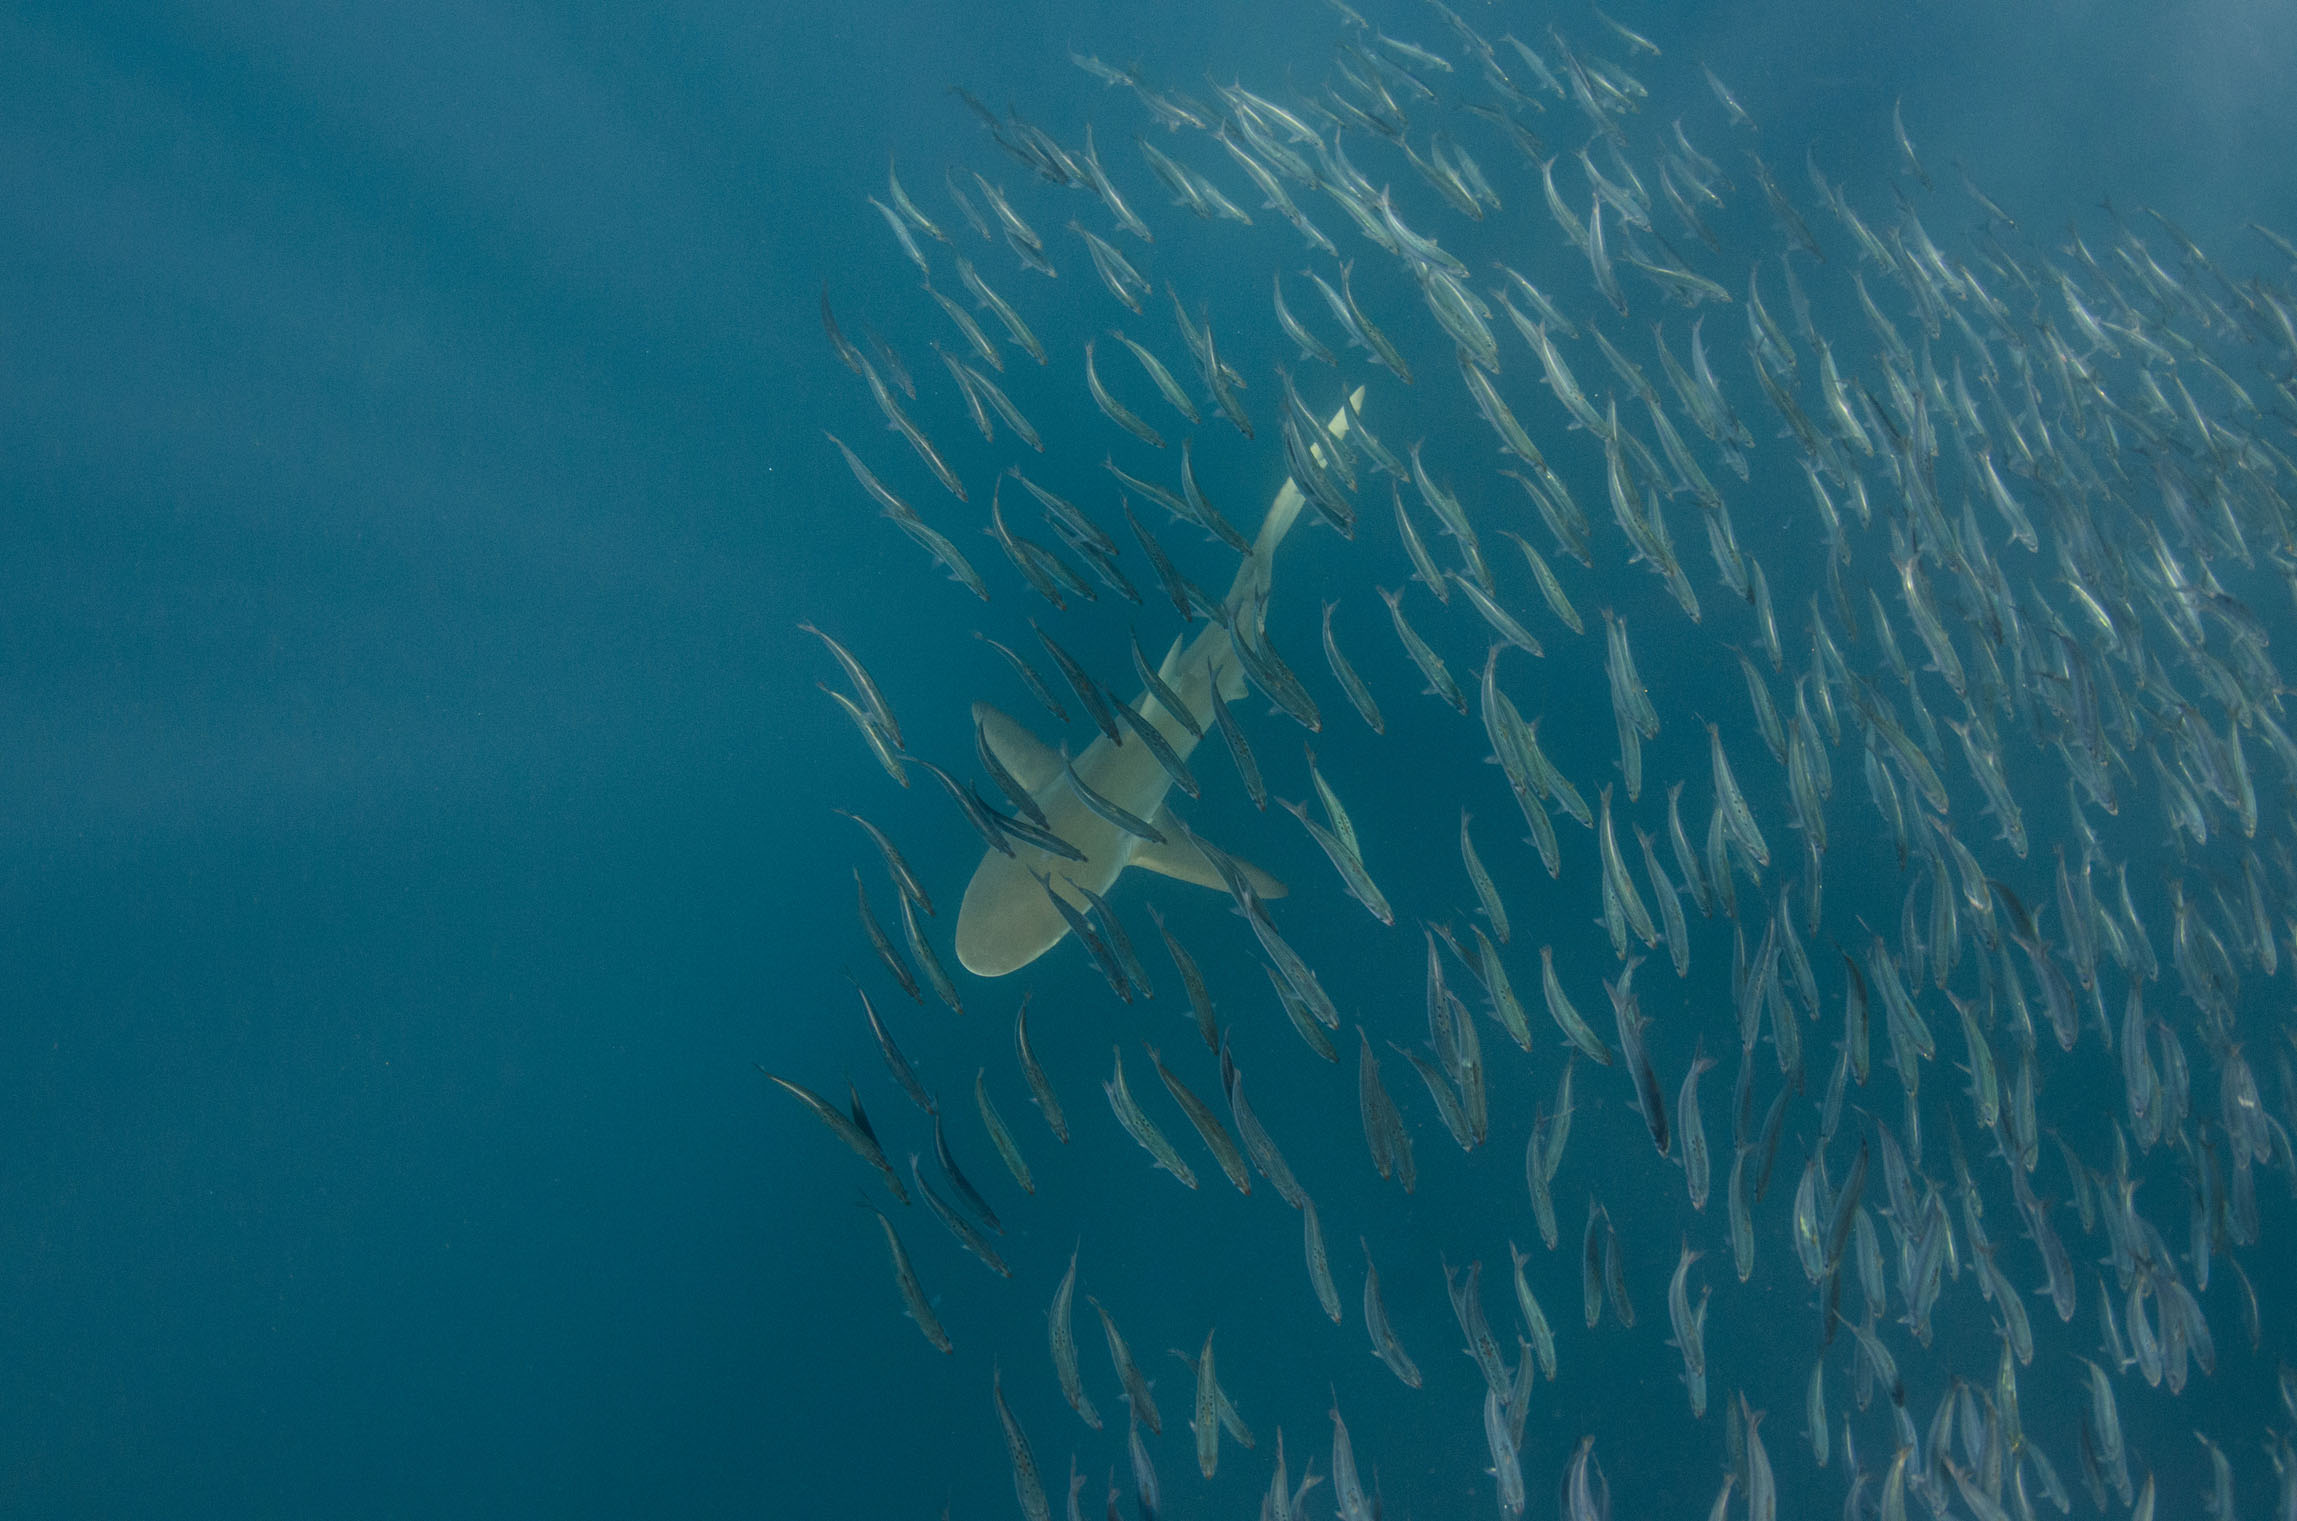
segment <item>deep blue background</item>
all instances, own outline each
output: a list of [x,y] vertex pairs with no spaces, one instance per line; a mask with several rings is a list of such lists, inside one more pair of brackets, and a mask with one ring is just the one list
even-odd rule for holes
[[[937,215],[940,161],[993,162],[944,86],[958,80],[1071,132],[1101,97],[1063,58],[1069,44],[1176,81],[1319,70],[1333,19],[1320,5],[459,4],[18,5],[0,23],[0,1511],[26,1515],[897,1515],[1010,1513],[980,1362],[994,1345],[1041,1377],[1041,1272],[958,1328],[972,1360],[931,1366],[892,1301],[853,1173],[794,1107],[767,1103],[751,1066],[875,1078],[838,964],[856,955],[845,872],[868,853],[830,802],[884,807],[953,902],[970,848],[934,799],[886,796],[810,683],[830,674],[799,618],[866,636],[881,681],[961,756],[960,702],[1002,678],[971,643],[961,593],[921,602],[916,560],[864,517],[819,428],[864,426],[814,313],[825,277],[857,301],[911,284],[867,203],[891,150]],[[2118,200],[2154,202],[2215,248],[2251,217],[2297,227],[2297,19],[2265,4],[1857,7],[1786,3],[1617,12],[1734,81],[1798,197],[1802,142],[1852,186],[1888,175],[1894,97],[1942,181],[1955,154],[2036,227]],[[1080,1234],[1109,1264],[1162,1228],[1200,1231],[1204,1251],[1298,1251],[1291,1221],[1207,1189],[1199,1208],[1138,1224],[1072,1174],[1036,1201],[1039,1265]],[[1323,1445],[1324,1361],[1280,1364],[1312,1311],[1291,1261],[1282,1305],[1248,1306],[1264,1449],[1286,1378],[1294,1458]],[[1240,1307],[1108,1267],[1176,1417],[1186,1383],[1163,1349]],[[1072,1121],[1137,1185],[1098,1109],[1096,1040],[1064,1038],[1059,996],[1107,1002],[1075,967],[1040,995],[1040,1046],[1061,1050]],[[1352,1093],[1259,1098],[1306,1174],[1355,1146]],[[963,1042],[935,1024],[914,1037],[960,1111],[973,1064],[1000,1061],[1011,990],[988,989]],[[1389,1302],[1425,1365],[1451,1364],[1449,1315],[1425,1287]],[[988,1282],[911,1211],[903,1230],[958,1305]],[[1680,1409],[1651,1293],[1637,1339],[1653,1402]],[[1029,1411],[1055,1492],[1067,1416],[1037,1387]],[[1575,1317],[1576,1189],[1548,1303],[1559,1324]],[[1528,1240],[1513,1159],[1496,1155],[1473,1173]],[[1002,1064],[1000,1101],[1035,1154],[1054,1150]],[[1467,1404],[1443,1417],[1471,1479],[1484,1460]],[[1322,866],[1271,826],[1259,851],[1303,879]],[[1413,1206],[1428,1217],[1477,1207],[1456,1176]],[[1389,960],[1406,1017],[1417,990],[1412,952]],[[1397,6],[1400,32],[1439,41],[1433,16]],[[1220,933],[1211,902],[1185,905],[1198,942]],[[1706,1090],[1719,1147],[1730,1066]],[[1169,1486],[1186,1468],[1184,1432],[1161,1449]],[[1226,488],[1249,522],[1260,477]],[[1506,1283],[1482,1247],[1495,1320]],[[1765,1429],[1791,1448],[1797,1408]]]

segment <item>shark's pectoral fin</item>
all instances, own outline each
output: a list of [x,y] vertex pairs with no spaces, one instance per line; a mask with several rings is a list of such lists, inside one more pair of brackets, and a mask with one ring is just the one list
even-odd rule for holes
[[[1140,842],[1130,858],[1128,865],[1224,893],[1229,889],[1212,862],[1188,839],[1168,809],[1161,808],[1150,822],[1166,836],[1166,843],[1159,845]],[[1240,859],[1233,858],[1258,896],[1265,899],[1286,896],[1289,888],[1263,870]]]
[[994,755],[1023,787],[1034,793],[1061,775],[1064,765],[1061,755],[1031,734],[1014,719],[987,703],[975,702],[972,710],[975,720],[981,725]]
[[1225,892],[1225,884],[1208,859],[1192,844],[1175,834],[1168,833],[1164,844],[1139,843],[1129,860],[1130,865],[1196,885]]

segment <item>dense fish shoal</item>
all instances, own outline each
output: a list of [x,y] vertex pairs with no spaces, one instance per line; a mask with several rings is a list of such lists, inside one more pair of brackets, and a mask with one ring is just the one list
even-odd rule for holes
[[[1071,55],[1095,89],[1088,122],[1053,129],[955,90],[958,138],[897,156],[869,211],[920,288],[821,293],[855,536],[885,535],[972,689],[916,702],[900,643],[815,608],[826,722],[852,750],[859,935],[830,954],[864,968],[845,1072],[770,1072],[813,1115],[791,1164],[872,1197],[874,1213],[820,1248],[888,1282],[868,1312],[916,1322],[889,1383],[957,1371],[946,1420],[979,1460],[916,1486],[967,1514],[1067,1514],[1317,1516],[1608,1514],[1816,1515],[2297,1514],[2289,1271],[2297,1058],[2281,963],[2297,955],[2292,743],[2273,643],[2297,587],[2297,247],[2268,226],[2208,250],[2155,210],[2115,204],[2046,232],[1987,194],[1984,165],[1931,161],[1910,101],[1871,122],[1878,181],[1831,176],[1817,151],[1770,139],[1723,77],[1597,8],[1555,19],[1426,3],[1379,24],[1338,3],[1285,78],[1196,85]],[[1079,1295],[1104,1334],[1075,1340]]]

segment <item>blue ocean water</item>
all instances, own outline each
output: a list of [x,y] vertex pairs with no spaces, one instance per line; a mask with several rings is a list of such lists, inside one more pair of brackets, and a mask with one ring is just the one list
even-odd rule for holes
[[[1304,524],[1274,573],[1270,638],[1317,691],[1319,763],[1349,803],[1399,924],[1356,908],[1300,829],[1255,811],[1210,742],[1191,824],[1294,886],[1283,932],[1367,1027],[1419,1155],[1407,1198],[1365,1166],[1352,1030],[1328,1070],[1285,1023],[1231,907],[1215,893],[1129,876],[1116,901],[1157,997],[1119,1005],[1073,943],[1024,973],[961,979],[967,1012],[908,1004],[876,966],[851,910],[858,866],[881,918],[896,900],[843,806],[890,829],[940,903],[931,931],[951,968],[954,909],[981,845],[928,778],[905,793],[814,684],[840,680],[809,619],[866,661],[920,754],[974,777],[967,705],[980,698],[1055,732],[975,629],[1037,655],[1027,617],[1126,692],[1128,624],[1159,651],[1179,630],[1136,563],[1140,607],[1049,613],[977,531],[1005,463],[1117,520],[1101,456],[1170,481],[1093,409],[1076,354],[1118,319],[1189,378],[1166,300],[1136,320],[1059,228],[1091,198],[1034,183],[948,92],[955,84],[1103,154],[1159,238],[1142,264],[1211,314],[1225,356],[1249,381],[1252,441],[1207,414],[1194,449],[1207,492],[1248,532],[1284,475],[1275,365],[1328,407],[1338,386],[1270,320],[1270,275],[1333,341],[1279,220],[1249,230],[1172,210],[1128,142],[1137,131],[1216,178],[1242,204],[1242,179],[1200,135],[1169,138],[1068,59],[1072,47],[1211,100],[1216,83],[1311,91],[1329,71],[1342,18],[1309,0],[1242,6],[22,6],[0,19],[0,1512],[20,1515],[1013,1515],[1012,1479],[989,1385],[997,1369],[1057,1502],[1070,1453],[1133,1514],[1120,1408],[1090,1310],[1076,1323],[1108,1430],[1090,1432],[1050,1377],[1043,1309],[1074,1247],[1083,1289],[1124,1326],[1166,1417],[1154,1454],[1170,1516],[1250,1515],[1277,1432],[1325,1472],[1336,1398],[1390,1518],[1491,1513],[1474,1366],[1458,1355],[1438,1260],[1483,1262],[1483,1291],[1512,1354],[1507,1242],[1529,1248],[1563,1369],[1534,1393],[1523,1461],[1536,1510],[1584,1435],[1594,1436],[1621,1514],[1697,1513],[1726,1462],[1722,1405],[1733,1391],[1771,1412],[1763,1425],[1786,1504],[1830,1514],[1848,1487],[1801,1439],[1821,1320],[1791,1258],[1799,1117],[1758,1215],[1762,1270],[1745,1286],[1727,1269],[1730,929],[1694,915],[1691,976],[1639,973],[1669,1103],[1699,1037],[1718,1195],[1701,1216],[1656,1159],[1620,1074],[1588,1068],[1556,1187],[1562,1242],[1536,1246],[1521,1151],[1562,1053],[1543,1019],[1536,948],[1553,945],[1578,1006],[1609,1035],[1593,847],[1566,820],[1559,882],[1521,840],[1479,725],[1418,694],[1373,589],[1404,584],[1383,488],[1368,471],[1355,543]],[[1490,32],[1575,41],[1633,69],[1737,184],[1714,226],[1729,256],[1676,241],[1735,293],[1765,254],[1773,314],[1789,319],[1745,147],[1758,144],[1830,261],[1799,267],[1845,360],[1873,347],[1849,282],[1852,249],[1808,189],[1804,147],[1881,226],[1893,187],[1943,245],[1979,220],[1955,188],[1955,160],[2019,221],[2021,247],[2060,263],[2069,220],[2103,260],[2113,245],[2103,197],[2168,261],[2175,244],[2136,208],[2170,216],[2230,281],[2291,274],[2247,221],[2297,231],[2297,18],[2254,5],[1617,6],[1658,58],[1633,60],[1590,12],[1463,7]],[[1781,772],[1750,720],[1732,643],[1752,621],[1714,582],[1695,507],[1668,508],[1707,614],[1696,627],[1605,515],[1602,452],[1535,386],[1536,360],[1504,331],[1509,397],[1597,521],[1595,568],[1556,557],[1590,632],[1543,619],[1517,565],[1505,572],[1548,658],[1509,657],[1504,682],[1559,764],[1592,795],[1619,778],[1595,609],[1627,618],[1662,727],[1630,820],[1656,829],[1667,783],[1702,826],[1718,726],[1779,862],[1743,915],[1798,875]],[[2235,1253],[2257,1285],[2263,1350],[2250,1351],[2229,1274],[2204,1294],[2217,1370],[2179,1395],[2120,1377],[2122,1420],[2169,1513],[2190,1514],[2208,1479],[2201,1429],[2232,1455],[2247,1511],[2270,1507],[2293,1221],[2284,1176],[2260,1169],[2261,1244]],[[1538,1041],[1521,1055],[1488,1020],[1493,1134],[1462,1156],[1386,1042],[1422,1037],[1421,918],[1466,930],[1457,810],[1469,808],[1517,933],[1507,952]],[[1328,202],[1311,209],[1420,374],[1410,389],[1350,355],[1370,423],[1396,449],[1418,441],[1478,518],[1539,537],[1415,292]],[[1048,445],[1041,458],[972,433],[927,343],[957,344],[868,201],[892,155],[905,184],[1021,306],[1054,363],[1005,347],[1005,382]],[[844,973],[860,977],[949,1114],[951,1145],[1006,1224],[996,1279],[906,1209],[755,1065],[837,1095],[848,1072],[899,1168],[931,1131],[884,1075]],[[1298,1216],[1220,1178],[1148,1068],[1145,1038],[1198,1093],[1218,1097],[1145,903],[1199,957],[1256,1106],[1318,1202],[1347,1320],[1333,1326],[1309,1287]],[[1684,353],[1689,320],[1631,284],[1636,313],[1618,324],[1545,214],[1535,171],[1460,125],[1505,209],[1470,232],[1394,157],[1400,211],[1485,259],[1503,256],[1648,363],[1649,324]],[[1744,359],[1740,305],[1706,307],[1731,399],[1760,439],[1748,486],[1720,473],[1746,547],[1762,555],[1789,650],[1825,595],[1803,473]],[[1897,939],[1905,880],[1867,803],[1852,740],[1835,752],[1825,933],[1809,940],[1830,1009],[1842,994],[1834,940]],[[2078,1492],[2100,1239],[2057,1213],[2081,1271],[2082,1310],[2069,1328],[2028,1294],[2042,1352],[2021,1375],[2030,1436]],[[2050,900],[2052,848],[2074,838],[2054,754],[2024,744],[2012,763],[2034,845],[2022,863],[1994,842],[1950,733],[1955,829],[2028,903]],[[940,495],[823,340],[825,284],[849,333],[875,328],[907,360],[920,422],[972,488],[969,510]],[[2174,847],[2149,768],[2134,758],[2119,816],[2089,811],[2165,962]],[[2105,1169],[2121,1079],[2092,1027],[2061,1061],[2045,1034],[2044,1123]],[[1998,1357],[1968,1265],[1940,1303],[1935,1345],[1896,1342],[1923,1428],[1950,1372],[1984,1385]],[[1711,1289],[1713,1409],[1691,1420],[1665,1336],[1665,1274],[1688,1231]],[[985,607],[879,520],[821,433],[837,432],[984,569]],[[1185,1425],[1191,1353],[1214,1327],[1223,1381],[1260,1445],[1200,1483]],[[1047,236],[1053,282],[978,242],[941,187],[945,167],[979,171]],[[1579,1228],[1599,1196],[1622,1238],[1638,1323],[1586,1330],[1576,1316]],[[1095,1091],[1122,1047],[1133,1087],[1197,1165],[1194,1192],[1152,1172]],[[1952,1012],[1933,993],[1926,1172],[1951,1191],[1950,1108],[1968,1130]],[[903,1317],[874,1220],[887,1206],[958,1349],[937,1356]],[[1364,1238],[1399,1333],[1428,1374],[1407,1391],[1368,1356],[1356,1307]],[[2245,970],[2240,1019],[2276,1112],[2281,983]],[[2012,1282],[2041,1278],[1986,1141],[1967,1139]],[[1041,1124],[1010,1054],[1022,991],[1073,1137]],[[978,1070],[1036,1170],[1033,1196],[1009,1186],[965,1095]],[[1278,795],[1307,796],[1291,721],[1239,704]],[[1374,736],[1322,675],[1324,602],[1389,732]],[[2268,548],[2219,572],[2278,637],[2290,627]],[[2156,1148],[2138,1203],[2182,1251],[2186,1205],[2174,1156]],[[1464,680],[1484,633],[1457,607],[1406,606]],[[1176,415],[1106,338],[1103,375],[1176,440]],[[2262,841],[2286,839],[2288,777],[2258,740]],[[1433,11],[1365,6],[1377,25],[1456,53]],[[1698,62],[1732,83],[1760,136],[1732,136]],[[1216,593],[1233,558],[1155,526]],[[1870,1484],[1889,1466],[1881,1405],[1857,1418]],[[1890,110],[1902,111],[1936,188],[1902,174]],[[1858,569],[1892,601],[1882,531],[1861,540]],[[2197,1114],[2214,1115],[2216,1070],[2189,1039]],[[2239,846],[2182,852],[2239,890]],[[1851,1409],[1844,1339],[1827,1354],[1833,1414]],[[1900,1124],[1885,1068],[1853,1102]],[[1832,1026],[1805,1028],[1814,1089],[1831,1063]],[[2190,1030],[2191,1013],[2165,975],[2148,1005]],[[1573,350],[1582,383],[1612,389],[1601,358]],[[1554,144],[1580,140],[1565,102],[1547,111]],[[2050,556],[2017,577],[2062,598]]]

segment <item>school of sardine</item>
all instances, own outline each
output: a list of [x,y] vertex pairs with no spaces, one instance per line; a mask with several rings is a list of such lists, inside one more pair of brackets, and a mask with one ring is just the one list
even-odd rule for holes
[[[914,1115],[896,1145],[843,1073],[769,1074],[891,1193],[835,1252],[882,1254],[921,1348],[980,1362],[981,1407],[951,1417],[1006,1447],[1022,1515],[1052,1516],[1039,1456],[1069,1447],[1071,1521],[1091,1471],[1128,1472],[1138,1515],[1519,1514],[1551,1491],[1565,1521],[1608,1518],[1613,1483],[1694,1438],[1713,1456],[1711,1517],[1814,1513],[2023,1521],[2055,1511],[2297,1516],[2297,1393],[2268,1187],[2297,1191],[2297,1039],[2277,973],[2297,952],[2296,758],[2262,605],[2297,588],[2297,247],[2268,227],[2224,266],[2159,213],[2112,206],[2051,236],[1924,163],[1901,101],[1875,130],[1895,172],[1864,190],[1762,135],[1726,80],[1595,8],[1566,19],[1423,0],[1424,36],[1396,36],[1335,0],[1332,32],[1278,81],[1190,92],[1072,53],[1107,93],[1070,139],[955,90],[984,135],[925,210],[895,164],[873,206],[930,297],[846,337],[829,289],[820,313],[856,401],[836,446],[858,494],[972,596],[999,663],[1072,749],[985,701],[949,733],[902,726],[866,665],[901,653],[818,616],[827,691],[873,758],[840,808],[869,836],[855,874],[862,938],[899,1000],[858,1020]],[[1306,1262],[1174,1260],[1243,1323],[1268,1294],[1309,1296],[1337,1330],[1266,1368],[1243,1336],[1095,1296],[1096,1247],[1055,1220],[1008,1235],[1089,1115],[1088,1071],[1141,1162],[1093,1182],[1112,1207],[1174,1183],[1299,1213]],[[1408,1232],[1318,1212],[1362,1148],[1377,1178],[1410,1196],[1490,1148],[1509,1160],[1473,1217],[1421,1216]],[[1190,818],[1235,797],[1280,801],[1317,848],[1291,890]],[[940,1235],[1049,1308],[1044,1345],[992,1345],[932,1284],[966,1271]],[[1329,684],[1271,635],[1279,547],[1302,518],[1331,532],[1311,595]],[[934,827],[983,851],[969,884],[924,879],[872,813],[926,774]],[[1627,1335],[1673,1347],[1683,1388],[1606,1404],[1572,1368]],[[1364,1380],[1393,1378],[1458,1438],[1438,1453],[1384,1444]],[[1204,238],[1268,309],[1190,300],[1157,255]],[[1202,458],[1227,432],[1283,482],[1255,533]],[[1056,1009],[1015,980],[1048,953],[1090,964],[1115,999],[1097,1015]],[[944,1074],[911,1064],[896,1029],[969,1010],[980,1058]],[[1071,339],[1031,312],[1034,281],[1066,277],[1106,291],[1105,321]],[[1170,1344],[1197,1475],[1188,1477],[1135,1348]],[[1234,904],[1230,946],[1184,945],[1168,895],[1211,891]],[[1246,1097],[1317,1084],[1328,1131],[1273,1135]],[[2166,1403],[2198,1375],[2261,1391],[2198,1433]],[[1580,1109],[1630,1112],[1649,1140],[1567,1159]],[[1709,1315],[1761,1315],[1762,1362],[1709,1360]],[[1398,1507],[1379,1475],[1457,1465],[1444,1509]],[[1402,849],[1384,817],[1410,790],[1459,823]],[[1386,767],[1320,766],[1328,725],[1364,726]],[[1561,1223],[1585,1198],[1580,1325],[1554,1316],[1574,1269]],[[956,395],[928,395],[882,330],[939,353]],[[987,472],[933,438],[962,419],[1005,456]],[[1559,701],[1601,662],[1612,722]],[[1159,988],[1203,1046],[1137,1023]],[[1441,1274],[1459,1342],[1438,1347],[1422,1308]],[[1403,977],[1424,987],[1424,1017],[1358,991]],[[1101,1323],[1105,1360],[1074,1339],[1079,1294]],[[1823,886],[1830,840],[1856,853],[1834,901]],[[1270,322],[1285,363],[1238,368]],[[976,531],[995,541],[1014,578],[975,568]],[[1382,683],[1390,637],[1424,687]],[[1079,657],[1125,638],[1131,672]],[[972,1077],[973,1114],[935,1095]]]

